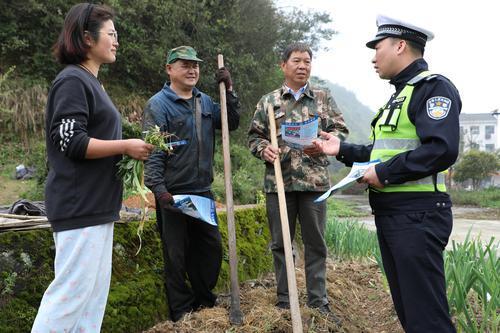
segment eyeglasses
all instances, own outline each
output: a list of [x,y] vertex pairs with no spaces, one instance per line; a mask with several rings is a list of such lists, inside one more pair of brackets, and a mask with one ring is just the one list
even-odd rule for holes
[[113,38],[117,43],[118,41],[118,32],[116,31],[112,31],[108,32],[104,31],[97,31],[100,33],[105,33],[109,36]]

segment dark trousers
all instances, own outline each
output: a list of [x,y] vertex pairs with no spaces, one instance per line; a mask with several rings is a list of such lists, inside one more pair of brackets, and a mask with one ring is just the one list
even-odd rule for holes
[[220,270],[222,258],[221,236],[217,227],[183,214],[160,209],[160,215],[157,220],[163,247],[165,278],[165,286],[170,313],[170,317],[174,322],[181,318],[183,314],[197,309],[201,306],[206,307],[213,307],[217,296],[211,292],[216,284]]
[[[297,216],[301,227],[302,238],[304,245],[304,257],[305,265],[306,285],[308,297],[308,305],[312,307],[319,307],[325,304],[328,304],[325,279],[326,275],[326,263],[327,249],[324,237],[324,233],[326,221],[326,201],[317,204],[313,202],[321,193],[315,192],[286,192],[286,200],[291,240],[293,241],[295,234]],[[278,301],[283,302],[289,302],[285,255],[283,241],[278,197],[277,193],[267,193],[266,198],[267,214],[272,240],[271,248],[274,262],[277,286],[277,293]]]
[[447,301],[443,258],[442,254],[447,243],[452,229],[452,217],[451,208],[403,215],[375,216],[378,238],[384,267],[396,311],[405,332],[412,333],[419,332],[424,333],[437,332],[435,333],[456,332],[451,320]]

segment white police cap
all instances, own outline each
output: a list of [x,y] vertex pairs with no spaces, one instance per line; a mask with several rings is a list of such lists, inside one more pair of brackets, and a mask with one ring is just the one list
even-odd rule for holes
[[379,41],[388,37],[394,37],[415,42],[424,48],[426,43],[434,38],[434,34],[428,30],[400,20],[381,15],[377,15],[377,24],[378,30],[374,39],[366,43],[366,47],[374,49],[376,45]]

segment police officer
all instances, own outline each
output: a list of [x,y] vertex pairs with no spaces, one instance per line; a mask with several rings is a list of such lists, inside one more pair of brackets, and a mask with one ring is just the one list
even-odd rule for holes
[[444,267],[442,253],[448,241],[452,226],[451,200],[446,192],[444,173],[457,159],[459,144],[459,117],[461,102],[457,89],[446,77],[429,72],[423,55],[426,42],[432,39],[433,35],[430,31],[405,22],[384,16],[377,16],[378,31],[375,38],[367,43],[367,47],[375,49],[375,55],[372,61],[375,69],[381,79],[388,79],[396,90],[385,105],[378,111],[372,122],[372,144],[367,146],[348,144],[329,134],[321,133],[323,140],[316,140],[315,145],[325,153],[337,156],[338,160],[349,166],[356,162],[380,159],[380,163],[369,168],[361,180],[369,186],[369,199],[374,215],[383,263],[397,314],[405,332],[456,332],[450,318],[446,294]]
[[280,158],[281,163],[291,239],[294,239],[297,216],[300,224],[304,250],[306,285],[308,297],[308,305],[329,316],[334,321],[339,323],[338,319],[329,309],[326,289],[326,263],[327,249],[324,237],[326,218],[326,203],[318,204],[312,203],[320,194],[329,188],[328,160],[327,156],[314,147],[304,151],[286,146],[280,135],[278,139],[279,150],[271,145],[267,110],[269,106],[273,107],[275,113],[277,132],[280,133],[280,123],[301,122],[318,117],[320,129],[343,138],[348,134],[342,115],[330,94],[326,90],[312,87],[308,80],[311,72],[312,52],[308,45],[301,43],[293,43],[286,48],[282,55],[281,67],[286,81],[281,87],[263,96],[258,103],[249,129],[248,144],[253,155],[266,162],[266,170],[264,186],[266,194],[266,206],[272,241],[271,248],[273,255],[277,285],[277,308],[289,308],[289,302],[285,260],[276,182],[273,163],[276,158]]

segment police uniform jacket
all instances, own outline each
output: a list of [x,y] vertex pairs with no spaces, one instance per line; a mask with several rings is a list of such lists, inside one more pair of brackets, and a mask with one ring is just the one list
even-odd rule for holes
[[[417,134],[422,144],[418,148],[401,153],[382,163],[376,165],[376,172],[380,182],[385,185],[392,184],[400,184],[408,181],[417,180],[435,174],[448,168],[455,162],[458,155],[459,145],[459,116],[461,108],[461,100],[457,89],[448,79],[440,74],[428,80],[422,80],[415,87],[408,108],[409,119],[415,125]],[[384,215],[420,211],[450,207],[451,202],[448,194],[441,192],[410,192],[382,193],[370,188],[369,196],[374,215]],[[372,145],[356,145],[342,142],[337,159],[348,166],[355,162],[369,161]],[[418,74],[429,69],[425,59],[417,59],[389,82],[396,87],[396,91],[390,98],[395,98],[408,82]],[[432,109],[429,102],[435,97],[443,97],[449,99],[451,103],[446,113],[438,119],[432,116]]]

